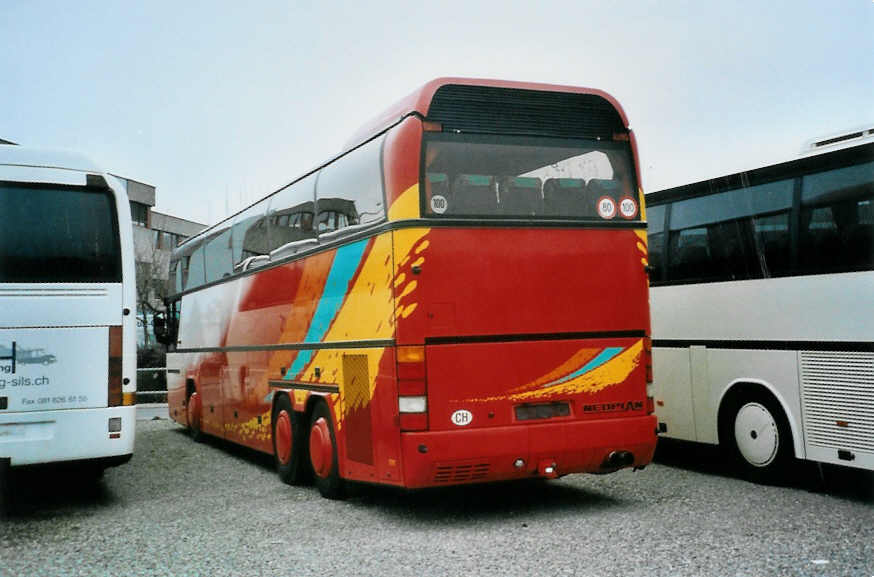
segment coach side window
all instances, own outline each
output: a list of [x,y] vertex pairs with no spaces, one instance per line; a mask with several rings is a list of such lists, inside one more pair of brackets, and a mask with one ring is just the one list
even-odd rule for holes
[[204,252],[205,266],[205,282],[209,283],[220,279],[230,275],[233,270],[233,263],[231,249],[231,229],[229,220],[221,223],[213,230],[209,232],[205,244]]
[[384,220],[386,216],[382,179],[381,158],[382,138],[377,138],[345,155],[322,169],[317,184],[317,211],[316,220],[319,235],[332,233],[352,226],[373,224]]
[[185,281],[184,288],[188,290],[204,284],[205,280],[204,273],[204,247],[198,239],[197,245],[193,252],[188,256],[184,257],[183,266],[183,274]]
[[647,208],[648,252],[648,263],[650,267],[650,282],[656,282],[664,280],[663,268],[664,258],[664,249],[665,241],[664,236],[665,204]]
[[252,233],[253,239],[264,235],[269,252],[294,242],[316,239],[313,225],[314,215],[314,188],[317,177],[314,173],[305,178],[285,187],[270,197],[263,229],[256,227]]
[[232,228],[232,256],[234,271],[242,270],[244,261],[250,257],[269,254],[269,249],[267,235],[266,214],[268,201],[265,199],[250,207],[234,217]]
[[806,274],[874,269],[874,161],[802,177],[802,183],[799,246],[801,273]]

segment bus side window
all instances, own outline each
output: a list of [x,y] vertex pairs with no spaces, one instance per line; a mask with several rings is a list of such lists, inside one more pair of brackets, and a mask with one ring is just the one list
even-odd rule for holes
[[874,267],[874,214],[874,161],[856,165],[805,176],[802,180],[800,242],[799,247],[801,274],[863,270]]
[[234,271],[241,271],[243,262],[252,257],[269,254],[269,249],[267,235],[267,229],[264,223],[266,218],[267,200],[262,201],[250,207],[235,217],[232,226],[232,256]]
[[257,228],[257,232],[253,232],[252,244],[244,249],[252,249],[253,252],[261,247],[257,239],[259,235],[264,239],[265,254],[291,243],[316,238],[313,229],[313,220],[315,185],[318,175],[314,173],[305,178],[285,187],[270,197],[265,219],[266,226]]
[[652,207],[647,209],[648,233],[648,262],[650,269],[650,282],[658,282],[664,280],[663,272],[665,235],[664,236],[665,205]]
[[377,138],[339,158],[322,169],[316,187],[316,219],[319,233],[331,233],[342,229],[381,222],[386,218],[385,203],[382,182],[381,151],[383,138]]
[[231,247],[231,231],[230,222],[227,221],[217,226],[217,228],[208,234],[204,249],[205,269],[205,282],[209,283],[220,279],[230,275],[233,270],[233,261]]
[[204,262],[204,246],[199,239],[198,244],[188,259],[188,264],[187,275],[184,290],[192,289],[205,283]]

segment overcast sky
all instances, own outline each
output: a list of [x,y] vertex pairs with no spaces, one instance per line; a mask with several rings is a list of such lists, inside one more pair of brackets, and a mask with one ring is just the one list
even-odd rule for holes
[[157,186],[157,210],[209,224],[276,189],[336,153],[359,125],[426,81],[439,76],[484,77],[598,87],[611,93],[622,103],[638,138],[644,189],[652,191],[797,157],[807,140],[874,124],[874,2],[870,0],[752,2],[679,1],[457,2],[291,2],[277,1],[181,2],[177,1],[117,2],[0,0],[0,137],[27,145],[74,149],[87,153],[108,171]]

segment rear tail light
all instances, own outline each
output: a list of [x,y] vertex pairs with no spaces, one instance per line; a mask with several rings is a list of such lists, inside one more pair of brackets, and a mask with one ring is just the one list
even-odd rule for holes
[[400,346],[396,349],[398,373],[398,402],[399,422],[401,431],[418,431],[427,429],[428,423],[427,402],[425,372],[425,351],[423,346]]
[[111,326],[109,329],[108,373],[108,406],[120,406],[123,404],[122,381],[122,326]]

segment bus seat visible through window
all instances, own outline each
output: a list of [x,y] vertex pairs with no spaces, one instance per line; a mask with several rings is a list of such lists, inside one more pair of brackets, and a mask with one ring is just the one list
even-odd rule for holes
[[446,207],[442,208],[438,206],[435,207],[431,200],[435,196],[442,196],[447,203],[451,200],[448,177],[445,173],[427,172],[425,180],[425,194],[426,210],[432,212],[441,213],[445,211]]
[[617,180],[605,179],[591,179],[586,186],[585,198],[586,216],[598,217],[597,207],[600,199],[606,196],[613,199],[616,203],[617,207],[622,195],[621,183]]
[[484,215],[493,215],[497,213],[498,205],[493,176],[481,175],[463,174],[456,177],[452,188],[452,200],[447,212],[455,214]]
[[584,209],[583,204],[586,183],[585,179],[565,178],[548,178],[544,184],[543,191],[544,213],[548,216],[582,216],[587,214]]
[[501,213],[507,215],[531,216],[542,214],[542,197],[541,193],[542,183],[541,178],[529,177],[507,177],[501,180],[499,190]]

